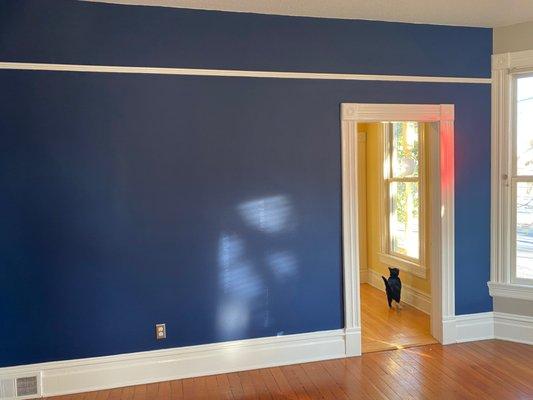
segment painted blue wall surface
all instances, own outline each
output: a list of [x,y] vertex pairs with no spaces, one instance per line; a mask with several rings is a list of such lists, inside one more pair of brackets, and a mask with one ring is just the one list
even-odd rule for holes
[[116,65],[295,71],[481,77],[490,77],[490,55],[492,51],[492,30],[488,29],[412,24],[274,16],[150,7],[137,7],[90,3],[68,0],[2,0],[0,4],[0,59],[13,61]]
[[[13,71],[0,71],[0,300],[0,366],[132,352],[237,339],[342,328],[341,177],[339,109],[342,102],[451,103],[456,105],[456,313],[461,314],[492,310],[486,284],[489,278],[490,172],[490,85],[333,81]],[[41,2],[2,2],[0,8],[0,61],[30,61],[183,66],[209,62],[211,67],[238,65],[260,69],[345,70],[353,55],[317,45],[314,49],[338,56],[332,62],[305,51],[301,57],[274,50],[280,40],[267,41],[270,24],[286,24],[286,29],[295,29],[287,18],[44,1],[50,10],[41,9]],[[491,51],[488,30],[307,19],[293,19],[306,27],[291,43],[299,43],[316,28],[345,43],[346,30],[371,29],[390,37],[388,46],[409,49],[412,38],[390,34],[396,29],[424,33],[416,43],[427,55],[422,64],[393,58],[388,68],[430,74],[486,76]],[[447,29],[456,30],[473,47],[461,55],[465,65],[478,65],[467,73],[455,64],[440,65],[426,43],[442,41]],[[205,36],[203,51],[186,47],[196,40],[191,31],[197,21],[219,21],[224,30],[214,37]],[[240,53],[252,28],[265,44],[265,55]],[[366,43],[354,41],[353,50],[371,58],[354,65],[358,73],[379,64]],[[144,12],[150,22],[160,19],[163,42],[151,41],[159,26],[139,27],[135,37],[128,35]],[[157,322],[167,322],[168,339],[156,342],[152,329]],[[174,44],[189,64],[177,65],[182,58],[165,58]],[[175,29],[186,36],[168,37],[172,18],[180,20]],[[460,56],[447,41],[441,45],[454,57]],[[106,33],[106,42],[97,40],[99,27]],[[94,20],[108,14],[115,24]],[[140,41],[123,48],[125,38]],[[244,36],[229,48],[241,29]],[[47,37],[33,46],[31,38]],[[58,39],[68,31],[74,38]],[[305,68],[297,63],[309,60]]]

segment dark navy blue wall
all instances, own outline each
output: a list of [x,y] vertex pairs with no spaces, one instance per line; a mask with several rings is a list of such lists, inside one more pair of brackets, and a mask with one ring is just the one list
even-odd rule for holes
[[153,7],[131,7],[60,0],[2,0],[0,4],[0,59],[14,61],[139,66],[161,66],[207,68],[325,72],[480,77],[490,77],[490,55],[492,51],[492,29],[487,29],[378,22],[289,17],[187,10]]
[[[341,239],[339,106],[345,102],[453,103],[456,107],[456,312],[460,314],[492,310],[486,286],[489,276],[490,137],[490,85],[326,81],[0,71],[0,121],[0,318],[0,366],[113,354],[245,338],[341,328],[343,323]],[[21,2],[2,2],[0,61],[26,61],[255,68],[371,72],[487,76],[490,57],[490,34],[485,30],[322,20],[289,18],[96,5],[77,2]],[[415,48],[406,36],[394,36],[394,30],[421,33],[411,61],[393,59],[384,71],[372,67],[383,62],[383,53],[372,50],[364,41],[355,42],[352,50],[371,58],[363,61],[348,51],[333,50],[336,60],[322,60],[307,47],[301,57],[284,52],[291,46],[267,40],[270,25],[285,24],[294,45],[316,30],[329,32],[331,40],[346,43],[346,34],[365,28],[389,36],[389,47]],[[217,35],[203,37],[203,51],[194,48],[193,27],[206,21],[221,26]],[[129,36],[144,12],[152,23],[161,20],[163,45],[152,36],[158,26],[142,27]],[[248,55],[237,50],[258,35],[268,49]],[[426,44],[435,43],[465,63],[439,65],[437,48]],[[443,38],[447,31],[472,44],[462,54]],[[167,322],[168,340],[154,341],[153,324]],[[94,40],[100,26],[102,17],[106,41]],[[183,64],[171,54],[174,45],[187,61]],[[328,53],[325,41],[312,49]],[[121,48],[127,37],[140,42]],[[302,68],[301,61],[319,60]],[[58,36],[71,31],[73,38]]]

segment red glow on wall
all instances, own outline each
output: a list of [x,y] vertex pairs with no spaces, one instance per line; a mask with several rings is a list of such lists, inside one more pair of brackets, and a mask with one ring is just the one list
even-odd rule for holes
[[442,122],[440,129],[440,147],[441,145],[440,154],[441,180],[441,187],[442,193],[447,192],[454,185],[454,150],[453,129],[453,125],[450,123]]

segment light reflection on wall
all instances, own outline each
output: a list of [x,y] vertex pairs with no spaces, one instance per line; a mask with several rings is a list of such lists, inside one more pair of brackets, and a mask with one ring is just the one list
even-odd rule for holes
[[260,199],[248,201],[238,206],[238,211],[248,225],[262,232],[271,234],[280,232],[291,228],[292,207],[291,203],[287,197],[282,195],[278,195]]
[[220,280],[225,294],[232,295],[247,299],[256,296],[264,289],[261,281],[258,275],[253,271],[253,267],[250,261],[246,259],[244,241],[235,234],[223,234],[220,239],[219,246],[219,266],[221,273]]
[[278,251],[267,255],[266,260],[267,264],[272,270],[275,276],[280,280],[285,280],[293,277],[296,275],[298,267],[297,260],[295,256],[292,252],[288,251]]
[[239,336],[248,328],[250,317],[250,306],[251,300],[258,296],[265,289],[259,276],[254,272],[252,263],[246,259],[245,247],[244,242],[237,234],[231,234],[223,233],[219,240],[218,260],[219,274],[219,280],[223,295],[219,305],[219,309],[217,315],[217,328],[220,340],[228,340]]
[[285,284],[296,277],[298,270],[298,260],[294,253],[278,243],[272,244],[272,237],[275,233],[279,235],[291,231],[296,225],[292,203],[288,197],[283,195],[276,195],[247,201],[238,205],[235,210],[245,224],[234,226],[222,232],[219,238],[217,260],[219,275],[219,285],[220,295],[218,304],[217,321],[218,340],[229,340],[244,337],[251,328],[269,328],[273,324],[275,316],[270,315],[270,293],[273,286]]

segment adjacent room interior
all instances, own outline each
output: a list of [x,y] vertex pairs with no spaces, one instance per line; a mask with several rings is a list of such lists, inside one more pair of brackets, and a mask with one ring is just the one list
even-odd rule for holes
[[[429,168],[430,147],[439,128],[431,128],[430,123],[411,121],[389,121],[358,125],[358,170],[360,274],[361,286],[362,353],[398,349],[437,342],[431,334],[430,316],[431,312],[431,270],[429,252],[425,252],[430,240],[430,194],[431,176]],[[399,268],[402,285],[402,306],[388,305],[383,278],[390,278],[389,268]]]

